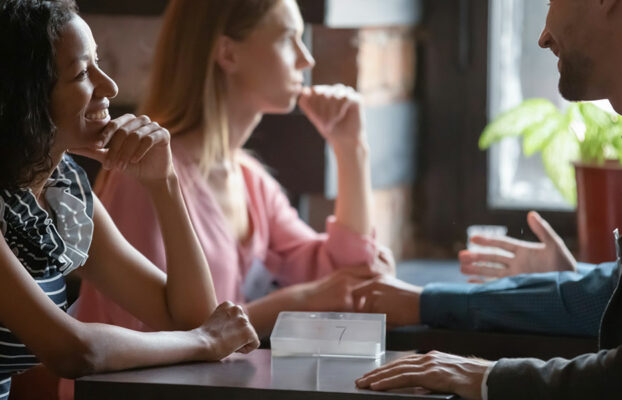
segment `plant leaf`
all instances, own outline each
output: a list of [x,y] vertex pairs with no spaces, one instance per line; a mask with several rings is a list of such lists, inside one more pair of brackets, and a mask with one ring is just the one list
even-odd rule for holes
[[572,163],[577,160],[580,152],[579,143],[575,135],[569,128],[571,119],[568,115],[560,127],[560,131],[555,133],[549,143],[542,151],[542,158],[547,174],[555,186],[566,200],[572,205],[576,206],[576,185],[574,167]]
[[618,117],[616,121],[612,124],[611,131],[612,139],[611,144],[616,154],[616,158],[620,161],[621,166],[622,164],[622,118]]
[[614,116],[608,112],[602,109],[591,103],[578,103],[578,108],[587,126],[588,125],[597,126],[603,128],[608,127],[614,120]]
[[619,117],[611,114],[590,103],[580,103],[577,107],[582,123],[585,127],[585,132],[583,140],[580,140],[581,161],[585,163],[592,163],[601,164],[607,159],[617,157],[618,151],[614,142],[617,135],[619,135],[619,130],[615,128],[618,124]]
[[563,115],[558,113],[559,114],[553,114],[538,123],[534,124],[526,129],[523,135],[523,152],[528,158],[536,152],[541,151],[546,147],[554,135],[556,133],[560,132],[560,125],[564,123],[565,119]]
[[525,101],[518,106],[505,112],[500,115],[486,127],[479,139],[479,146],[482,151],[489,148],[491,144],[504,138],[516,136],[520,135],[528,128],[543,121],[543,120],[559,113],[555,105],[546,99],[530,99]]

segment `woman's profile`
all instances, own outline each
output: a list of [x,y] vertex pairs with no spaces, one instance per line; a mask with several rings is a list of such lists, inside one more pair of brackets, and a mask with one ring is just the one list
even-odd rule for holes
[[[304,23],[295,0],[172,0],[166,10],[152,68],[149,86],[141,110],[171,131],[174,163],[191,220],[209,263],[219,299],[245,303],[251,322],[261,336],[268,335],[279,311],[286,310],[342,311],[352,309],[350,292],[354,286],[391,268],[391,256],[379,255],[379,248],[373,236],[369,163],[361,97],[353,90],[342,85],[303,87],[303,72],[313,67],[315,62],[302,40]],[[334,215],[327,219],[326,234],[317,234],[301,220],[278,184],[258,161],[242,148],[265,113],[290,113],[297,104],[335,151],[338,168],[338,195]],[[164,246],[149,196],[133,178],[116,171],[106,171],[98,177],[96,191],[126,238],[164,271],[167,267]],[[77,316],[84,321],[101,321],[144,330],[151,330],[87,284],[82,288]],[[267,294],[275,283],[280,289]]]
[[[78,15],[72,0],[0,0],[0,179],[0,229],[4,239],[0,243],[0,398],[8,399],[12,376],[41,362],[59,376],[74,377],[90,373],[195,360],[217,360],[235,351],[249,352],[258,345],[257,337],[242,309],[229,302],[218,306],[209,269],[188,217],[171,159],[169,132],[147,117],[128,115],[112,120],[108,113],[109,100],[117,94],[116,84],[98,67],[96,45],[88,26]],[[68,156],[69,151],[96,158],[112,170],[122,170],[136,178],[151,196],[160,223],[169,267],[167,276],[131,246],[119,232],[97,197],[92,193],[84,171]],[[158,331],[147,334],[109,325],[80,322],[67,314],[65,277],[71,273],[78,274]]]

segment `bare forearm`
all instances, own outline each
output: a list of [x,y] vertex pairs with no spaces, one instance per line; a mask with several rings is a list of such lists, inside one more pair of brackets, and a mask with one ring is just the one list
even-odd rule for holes
[[167,266],[167,282],[166,291],[168,308],[172,318],[183,328],[190,328],[198,326],[206,320],[217,306],[217,301],[208,264],[192,225],[186,209],[176,176],[171,178],[146,185],[152,196],[158,218],[165,247]]
[[169,364],[192,361],[205,360],[207,352],[207,343],[190,331],[159,332],[147,333],[138,332],[114,326],[101,324],[92,324],[89,328],[93,345],[93,372],[100,372]]
[[355,146],[334,146],[338,167],[338,194],[335,213],[338,222],[353,231],[363,235],[370,234],[372,229],[372,220],[371,211],[372,205],[370,168],[369,163],[369,151],[367,145],[362,138]]
[[81,323],[74,320],[71,324],[74,328],[68,329],[63,335],[55,335],[53,328],[44,349],[36,352],[41,361],[57,375],[68,378],[73,378],[90,374],[109,371],[201,360],[210,360],[211,348],[213,346],[208,337],[197,334],[193,331],[175,331],[147,333],[138,332],[116,326],[96,323]]
[[267,337],[271,332],[280,311],[305,311],[304,302],[304,290],[303,285],[295,285],[274,292],[246,305],[250,321],[260,338]]
[[57,323],[39,322],[43,326],[52,326],[48,335],[44,341],[37,337],[33,340],[36,355],[59,376],[74,377],[92,373],[195,361],[217,361],[235,352],[247,353],[255,349],[259,344],[257,336],[242,308],[230,302],[225,302],[217,307],[207,321],[198,328],[187,331],[164,331],[148,333],[134,331],[111,325],[79,322],[55,309]]

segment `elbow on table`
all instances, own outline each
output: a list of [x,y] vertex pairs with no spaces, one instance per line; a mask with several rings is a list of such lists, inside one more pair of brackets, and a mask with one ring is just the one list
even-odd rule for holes
[[92,374],[102,369],[97,366],[101,365],[100,358],[97,353],[96,346],[92,341],[86,340],[76,337],[64,344],[61,349],[50,352],[41,358],[42,363],[55,374],[63,378],[74,379],[83,376]]

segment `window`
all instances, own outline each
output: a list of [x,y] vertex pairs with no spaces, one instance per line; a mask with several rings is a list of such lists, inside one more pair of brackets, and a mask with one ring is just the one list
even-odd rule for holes
[[[488,115],[489,119],[529,98],[538,97],[547,98],[560,107],[564,107],[566,103],[559,94],[557,88],[559,77],[556,58],[550,51],[541,49],[537,43],[545,23],[548,8],[546,2],[529,0],[489,0],[489,89]],[[488,203],[492,208],[515,209],[528,209],[571,210],[572,208],[555,188],[546,175],[539,152],[528,158],[523,155],[520,137],[497,142],[491,149],[489,160],[489,172]]]
[[[475,224],[494,224],[507,226],[509,235],[528,240],[533,239],[525,219],[525,209],[538,209],[572,249],[576,236],[576,218],[569,206],[565,204],[544,173],[539,154],[527,160],[532,165],[524,165],[520,146],[514,145],[514,163],[501,165],[513,154],[505,149],[482,152],[477,147],[478,139],[490,117],[519,103],[527,97],[545,97],[560,105],[564,104],[557,92],[558,74],[554,55],[538,47],[537,42],[545,21],[547,10],[544,0],[498,0],[463,2],[425,0],[427,34],[420,56],[421,73],[419,82],[423,105],[419,184],[417,216],[420,220],[424,239],[455,251],[457,244],[464,240],[466,227]],[[510,195],[500,196],[502,190],[490,191],[501,186],[500,173],[506,174],[503,189],[510,189]],[[519,192],[519,198],[511,192]]]

